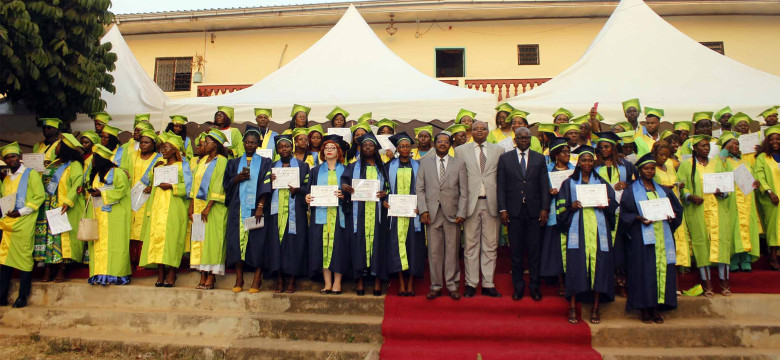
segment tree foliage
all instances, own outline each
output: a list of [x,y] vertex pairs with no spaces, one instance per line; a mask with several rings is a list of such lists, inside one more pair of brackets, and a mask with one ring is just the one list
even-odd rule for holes
[[114,93],[113,78],[109,72],[114,70],[114,64],[117,58],[116,54],[111,52],[111,43],[99,44],[106,28],[113,20],[113,14],[108,11],[110,0],[52,0],[44,1],[0,0],[0,93],[11,101],[23,103],[41,117],[58,117],[66,121],[72,121],[78,113],[91,113],[104,110],[106,103],[101,98],[101,89]]

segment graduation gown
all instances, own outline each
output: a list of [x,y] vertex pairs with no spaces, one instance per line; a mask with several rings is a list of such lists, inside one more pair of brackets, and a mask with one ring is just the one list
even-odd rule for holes
[[[691,267],[690,237],[683,214],[680,215],[681,223],[677,228],[674,233],[676,249],[676,266]],[[670,157],[665,164],[666,171],[662,171],[660,167],[656,167],[656,173],[654,179],[657,183],[668,188],[673,187],[672,191],[676,198],[682,203],[680,196],[679,187],[673,185],[678,182],[678,176],[674,166],[674,161]]]
[[[540,272],[540,276],[556,276],[564,273],[565,267],[566,236],[558,226],[556,214],[555,197],[552,197],[549,211],[550,215],[544,230],[543,240],[541,245]],[[555,168],[555,163],[547,163],[548,172],[563,171]],[[569,170],[574,169],[574,165],[567,163]]]
[[[47,241],[44,247],[54,247],[58,249],[46,249],[47,254],[56,251],[60,253],[58,258],[78,262],[82,262],[84,250],[84,242],[77,240],[78,227],[80,220],[84,213],[85,204],[83,199],[77,192],[78,187],[83,185],[84,175],[82,164],[74,161],[67,164],[59,164],[54,171],[54,175],[49,183],[47,191],[52,190],[51,196],[57,196],[51,201],[46,201],[43,211],[47,211],[65,204],[69,207],[66,213],[72,230],[58,235],[52,235],[47,223]],[[47,264],[50,257],[46,256]],[[56,261],[50,263],[60,263]]]
[[[627,309],[647,309],[659,305],[664,309],[672,309],[677,307],[676,282],[676,269],[674,260],[670,263],[666,253],[666,244],[674,244],[674,232],[682,222],[683,207],[672,191],[653,182],[657,187],[670,202],[675,215],[672,221],[663,221],[668,224],[670,239],[665,238],[663,222],[656,222],[652,225],[655,244],[645,244],[643,233],[643,225],[637,218],[640,214],[640,208],[632,187],[626,189],[620,203],[620,220],[629,234],[627,238],[626,249],[627,301],[626,305]],[[660,198],[657,191],[645,191],[643,183],[638,184],[646,194],[648,200]]]
[[[596,172],[612,187],[620,181],[626,182],[629,187],[638,176],[637,170],[633,164],[623,159],[618,159],[618,166],[605,167],[607,166],[597,166],[594,171]],[[615,220],[616,226],[612,233],[612,239],[614,250],[613,257],[615,268],[621,270],[625,270],[625,251],[624,246],[626,242],[627,231],[618,220],[620,209],[619,206],[615,212]],[[620,199],[616,191],[616,201],[620,204]]]
[[[735,185],[735,190],[729,197],[730,208],[733,207],[737,209],[738,216],[733,227],[734,246],[733,251],[734,254],[748,254],[751,262],[756,261],[760,254],[759,233],[761,228],[758,215],[755,191],[751,191],[747,194],[743,193],[739,187]],[[740,159],[729,156],[725,158],[726,171],[735,171],[740,165],[744,164],[749,172],[753,173],[752,166],[744,159]]]
[[33,153],[41,153],[45,154],[44,159],[45,161],[49,161],[53,162],[56,158],[56,150],[57,146],[60,142],[60,140],[56,140],[55,142],[50,145],[46,145],[44,141],[37,143],[33,146]]
[[[227,246],[226,267],[232,267],[239,261],[243,261],[250,266],[263,269],[266,249],[268,222],[265,218],[265,226],[261,228],[245,231],[243,219],[253,217],[260,198],[271,193],[271,186],[270,175],[271,161],[256,153],[251,157],[250,172],[250,179],[238,184],[233,181],[246,165],[245,154],[238,158],[229,160],[225,171],[224,182],[225,193],[228,205],[228,213],[226,237]],[[245,185],[246,196],[242,196],[241,185]],[[254,186],[254,197],[251,196],[249,186]]]
[[26,207],[33,211],[29,214],[15,218],[7,217],[0,219],[0,228],[2,235],[0,242],[0,265],[11,267],[26,272],[33,271],[33,251],[35,239],[35,226],[40,206],[44,203],[45,193],[41,177],[35,170],[21,167],[13,180],[9,174],[4,178],[0,187],[0,196],[6,196],[17,193],[17,200],[14,209],[18,210]]
[[225,135],[229,143],[230,144],[225,146],[228,153],[228,158],[232,159],[237,158],[243,155],[245,151],[243,144],[243,135],[240,130],[234,127],[229,127],[225,129],[217,129]]
[[208,163],[208,156],[201,158],[193,175],[193,182],[190,197],[193,202],[193,217],[200,215],[210,201],[214,202],[208,215],[205,227],[205,241],[191,241],[191,252],[190,261],[191,267],[201,271],[210,271],[217,275],[224,275],[225,267],[226,249],[225,240],[227,216],[226,198],[223,183],[227,159],[221,155],[218,155]]
[[[346,229],[350,236],[352,269],[354,278],[380,274],[383,270],[383,264],[386,257],[383,252],[383,242],[387,234],[386,211],[381,205],[382,199],[377,202],[353,202],[350,194],[344,193],[344,211],[346,218]],[[385,166],[362,166],[363,162],[359,160],[348,165],[343,174],[341,180],[342,184],[352,184],[352,179],[380,179],[380,190],[389,191]]]
[[[138,184],[139,182],[147,186],[151,184],[150,180],[152,175],[152,169],[157,161],[163,160],[159,153],[154,153],[147,159],[141,159],[141,151],[129,151],[126,148],[123,163],[130,176],[130,189]],[[148,206],[150,202],[148,201],[137,211],[132,211],[132,221],[130,235],[130,240],[141,240],[141,232],[144,220],[145,210],[144,208]],[[137,253],[133,258],[136,259]]]
[[[556,199],[558,226],[567,238],[565,278],[566,297],[576,296],[579,301],[589,301],[593,292],[598,292],[602,294],[600,300],[604,302],[613,300],[615,280],[614,275],[612,232],[615,226],[615,214],[618,204],[615,200],[614,191],[611,186],[607,186],[609,205],[603,210],[596,208],[586,208],[575,211],[570,210],[571,204],[575,201],[573,190],[576,183],[574,179],[568,178],[562,185]],[[606,181],[593,172],[590,177],[590,184],[600,183],[606,185]],[[575,234],[578,238],[577,242],[572,241],[571,234]],[[598,219],[603,216],[603,223]],[[605,234],[598,234],[603,230]]]
[[[398,217],[387,217],[388,231],[386,245],[385,271],[380,274],[383,279],[387,279],[389,275],[401,272],[406,272],[418,278],[423,278],[425,267],[425,260],[427,252],[425,245],[425,236],[418,216],[414,218]],[[387,163],[388,181],[391,185],[391,194],[416,195],[415,186],[417,174],[414,170],[419,165],[415,159],[405,163],[396,158]]]
[[160,264],[178,268],[184,252],[187,233],[189,199],[192,183],[192,174],[188,163],[182,162],[172,164],[178,168],[178,184],[172,184],[172,190],[164,190],[158,187],[153,187],[150,196],[142,210],[144,217],[141,234],[141,239],[143,243],[139,265],[147,267],[155,267]]
[[771,200],[765,191],[770,190],[776,194],[780,194],[780,164],[774,159],[772,155],[762,154],[756,154],[756,164],[754,170],[754,174],[756,178],[760,183],[758,200],[761,207],[763,218],[763,222],[767,245],[771,247],[775,247],[780,246],[780,206],[772,204]]
[[[103,204],[113,204],[93,209],[95,217],[98,221],[98,240],[89,243],[90,255],[89,267],[90,271],[89,283],[105,285],[112,284],[124,285],[130,283],[131,268],[129,250],[129,240],[131,217],[130,183],[128,177],[122,169],[114,167],[108,171],[105,177],[106,183],[102,182],[99,175],[95,176],[91,187],[97,189],[110,184],[114,189],[100,191]],[[88,206],[92,206],[91,202]]]
[[[298,276],[308,274],[308,263],[306,259],[308,242],[307,234],[308,230],[307,206],[305,199],[308,189],[309,168],[308,164],[293,157],[290,160],[290,167],[298,167],[300,186],[295,194],[290,194],[290,189],[281,189],[273,190],[270,203],[265,206],[266,225],[268,233],[266,260],[267,270],[272,274],[280,272],[287,275]],[[281,159],[273,163],[272,168],[283,168]]]
[[[685,183],[681,196],[684,209],[684,219],[689,230],[693,252],[697,267],[708,266],[712,263],[730,264],[731,255],[733,251],[733,227],[737,212],[736,207],[729,204],[728,198],[734,194],[727,194],[725,198],[720,198],[712,194],[703,194],[702,173],[725,172],[725,167],[719,159],[710,159],[707,166],[697,164],[695,177],[691,179],[694,157],[681,162],[678,172],[678,181]],[[696,205],[685,199],[689,195],[701,196],[705,201],[700,205]]]
[[[338,207],[329,207],[324,209],[320,207],[310,207],[308,258],[309,276],[315,277],[322,273],[322,269],[326,268],[335,273],[344,274],[349,274],[351,267],[350,236],[345,227],[344,200],[340,198]],[[318,185],[337,185],[341,190],[341,175],[346,167],[338,163],[335,170],[328,170],[327,161],[311,169],[310,175],[309,188],[306,193],[311,193],[311,186]]]

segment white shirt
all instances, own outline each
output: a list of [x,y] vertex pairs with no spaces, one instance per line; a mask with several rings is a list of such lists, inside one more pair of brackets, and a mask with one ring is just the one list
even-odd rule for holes
[[[474,150],[477,161],[477,166],[481,171],[480,164],[480,144],[475,143],[475,145]],[[486,190],[484,184],[484,183],[481,179],[480,184],[480,189],[478,193],[478,197],[482,197],[486,196]],[[482,152],[484,152],[486,157],[487,157],[485,142],[482,145]],[[478,178],[482,179],[482,175]]]
[[440,158],[437,154],[436,159],[436,170],[440,183],[443,179],[442,178],[443,175],[440,170],[441,165],[442,161],[440,160],[444,160],[443,162],[445,171],[445,173],[447,168],[449,157],[448,153],[446,156]]
[[525,154],[525,158],[526,168],[527,170],[529,159],[528,159],[530,151],[530,148],[525,150],[526,151],[522,151],[518,148],[516,149],[518,156],[518,161],[520,165],[522,163],[523,155],[524,154]]
[[[14,181],[17,177],[21,176],[24,172],[26,168],[22,163],[17,170],[17,171],[9,175],[10,176],[10,180]],[[33,213],[33,210],[26,206],[18,210],[20,216],[25,216],[30,214]],[[21,183],[20,186],[22,185]]]

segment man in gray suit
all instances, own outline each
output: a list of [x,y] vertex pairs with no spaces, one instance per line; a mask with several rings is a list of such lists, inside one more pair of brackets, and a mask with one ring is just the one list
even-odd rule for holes
[[466,207],[468,195],[468,182],[466,170],[463,160],[448,155],[452,140],[448,133],[438,133],[434,139],[435,156],[427,156],[421,159],[416,181],[416,188],[418,207],[422,223],[426,225],[429,237],[428,250],[431,290],[427,296],[428,300],[441,296],[441,289],[445,284],[451,298],[458,301],[461,297],[458,291],[460,277],[458,232],[459,226],[465,222]]
[[464,161],[466,168],[469,192],[464,230],[466,238],[464,253],[465,275],[466,286],[464,296],[468,298],[474,296],[480,280],[480,268],[482,272],[482,295],[494,297],[501,297],[500,293],[496,290],[493,282],[497,253],[499,224],[496,179],[498,159],[503,153],[503,147],[486,141],[489,132],[487,123],[480,121],[475,121],[472,128],[473,142],[463,144],[455,149],[455,156]]

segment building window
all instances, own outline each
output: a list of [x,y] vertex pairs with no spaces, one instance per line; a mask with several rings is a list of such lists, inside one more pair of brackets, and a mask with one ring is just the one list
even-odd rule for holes
[[168,57],[166,58],[156,58],[155,65],[155,81],[160,88],[165,92],[180,91],[190,91],[191,87],[192,67],[192,57]]
[[518,65],[539,65],[539,44],[522,44],[517,46],[518,52]]
[[725,55],[724,43],[721,41],[719,42],[701,42],[699,43],[722,55]]
[[436,77],[464,77],[465,75],[464,61],[465,53],[464,49],[460,48],[461,49],[436,49]]

